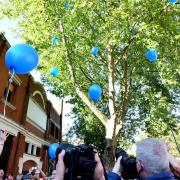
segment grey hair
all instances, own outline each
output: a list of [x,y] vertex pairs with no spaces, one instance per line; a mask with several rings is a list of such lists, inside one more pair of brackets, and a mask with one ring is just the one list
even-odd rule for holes
[[152,175],[167,171],[169,171],[169,159],[168,155],[167,146],[163,141],[153,138],[149,138],[144,140],[143,140],[136,145],[136,156],[137,160],[141,161],[143,165],[143,169],[150,175]]

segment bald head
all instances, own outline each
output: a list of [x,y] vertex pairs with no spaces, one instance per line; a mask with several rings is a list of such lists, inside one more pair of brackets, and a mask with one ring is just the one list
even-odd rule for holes
[[169,171],[169,162],[167,146],[163,141],[153,138],[149,138],[137,143],[137,145],[136,156],[137,160],[141,161],[143,166],[144,171],[145,171],[150,175],[158,174],[159,173]]

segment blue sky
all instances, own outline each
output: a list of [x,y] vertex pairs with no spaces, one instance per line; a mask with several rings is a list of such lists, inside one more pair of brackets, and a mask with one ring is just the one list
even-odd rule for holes
[[0,32],[5,32],[5,35],[10,44],[12,45],[22,42],[22,40],[18,37],[17,36],[15,32],[13,32],[13,29],[17,29],[18,28],[18,24],[17,21],[13,20],[10,20],[10,19],[6,17],[7,18],[2,18],[4,19],[0,20]]

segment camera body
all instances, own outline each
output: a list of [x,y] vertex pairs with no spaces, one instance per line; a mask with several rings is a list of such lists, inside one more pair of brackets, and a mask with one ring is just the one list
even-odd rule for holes
[[115,153],[116,159],[121,156],[122,156],[121,162],[122,170],[122,177],[125,179],[138,179],[140,178],[138,172],[137,173],[136,162],[136,158],[132,156],[130,156],[121,148],[120,148],[116,150],[116,155]]
[[94,170],[96,165],[95,158],[95,152],[92,146],[83,144],[75,147],[75,146],[68,144],[62,144],[57,148],[56,153],[56,162],[58,159],[58,154],[63,150],[65,150],[65,154],[64,159],[65,166],[68,170],[66,174],[65,172],[65,180],[77,180],[75,179],[82,180],[92,180],[93,178]]

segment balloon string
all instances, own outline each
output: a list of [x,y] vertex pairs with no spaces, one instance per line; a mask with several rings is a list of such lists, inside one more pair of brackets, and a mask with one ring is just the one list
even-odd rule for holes
[[14,70],[13,68],[12,74],[9,80],[9,83],[8,88],[6,93],[6,97],[4,105],[4,117],[6,114],[6,109],[7,101],[9,93],[10,86],[13,81],[14,76],[15,72],[14,74]]

